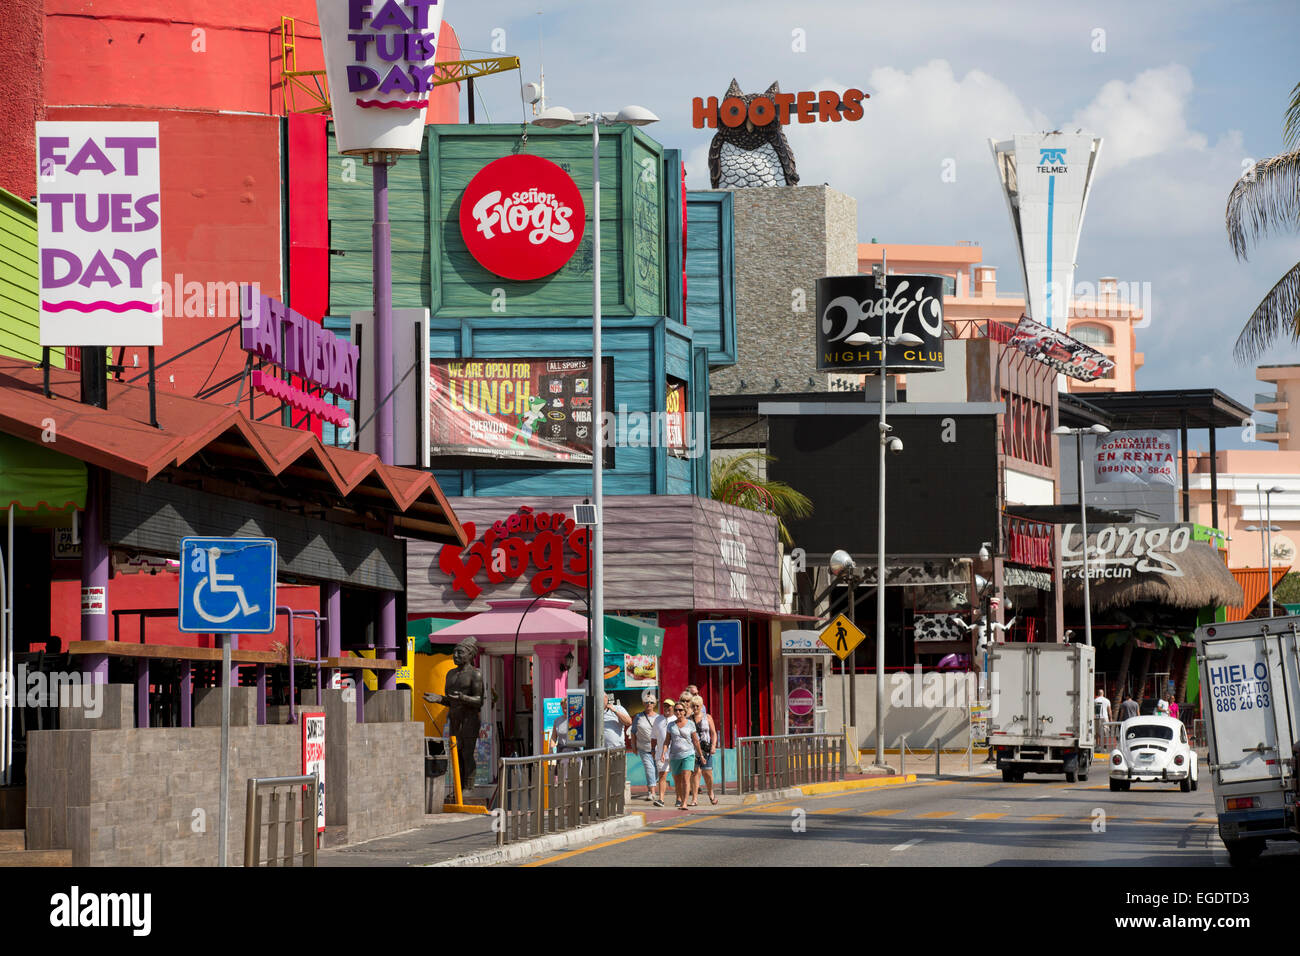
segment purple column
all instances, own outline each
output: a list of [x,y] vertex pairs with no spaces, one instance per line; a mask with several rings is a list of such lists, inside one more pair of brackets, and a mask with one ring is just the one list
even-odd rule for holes
[[[109,560],[109,549],[103,539],[102,530],[106,509],[105,481],[103,473],[97,466],[87,465],[86,507],[82,527],[82,583],[83,611],[81,619],[81,641],[108,641],[107,593]],[[84,611],[87,589],[93,589],[104,596],[100,613],[89,614]],[[92,669],[95,682],[107,682],[107,658]]]
[[373,228],[373,264],[375,392],[373,400],[377,403],[375,420],[376,436],[376,453],[384,464],[394,464],[394,406],[389,395],[393,387],[392,342],[392,265],[388,194],[388,155],[379,153],[372,168],[374,217]]
[[356,721],[359,725],[364,723],[364,694],[366,690],[363,671],[359,669],[351,672],[355,682],[354,690],[355,694],[356,716]]
[[141,729],[150,727],[149,708],[150,671],[148,658],[140,658],[137,662],[136,691],[136,726]]
[[[379,616],[380,620],[378,648],[376,654],[377,658],[387,660],[397,660],[396,627],[396,592],[383,592],[380,597]],[[396,672],[392,670],[376,671],[378,688],[382,690],[396,688]]]
[[[331,582],[323,585],[324,598],[322,602],[326,619],[325,626],[326,643],[324,657],[329,658],[337,658],[341,656],[341,586],[337,583]],[[323,679],[326,686],[333,686],[334,675],[342,672],[331,668],[326,670]]]
[[186,728],[192,727],[192,661],[186,660],[181,662],[180,681],[180,712],[181,727]]
[[266,685],[267,669],[265,664],[258,664],[256,670],[257,696],[257,723],[264,726],[267,722]]

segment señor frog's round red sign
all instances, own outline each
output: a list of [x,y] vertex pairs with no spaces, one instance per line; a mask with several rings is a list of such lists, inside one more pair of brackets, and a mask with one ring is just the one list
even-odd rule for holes
[[487,165],[469,182],[460,205],[460,228],[470,252],[481,265],[496,275],[515,280],[532,280],[554,273],[567,263],[577,249],[585,228],[585,207],[575,182],[558,165],[536,156],[519,155],[502,158]]

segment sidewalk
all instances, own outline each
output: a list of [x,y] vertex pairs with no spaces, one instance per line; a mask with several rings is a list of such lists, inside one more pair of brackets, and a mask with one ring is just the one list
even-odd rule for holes
[[[498,865],[544,852],[589,844],[636,831],[648,824],[687,819],[698,815],[739,810],[743,807],[807,796],[923,782],[934,774],[933,755],[907,755],[906,775],[869,770],[872,754],[863,754],[864,772],[850,771],[843,780],[812,784],[739,796],[734,779],[725,794],[715,789],[719,804],[713,806],[702,792],[698,806],[679,810],[673,806],[673,791],[669,787],[664,808],[655,808],[645,798],[645,786],[633,787],[625,816],[586,827],[527,840],[497,848],[492,816],[451,813],[425,815],[425,823],[415,829],[353,845],[322,850],[318,854],[318,865],[335,867],[360,866],[475,866]],[[941,768],[945,777],[967,776],[965,753],[942,755]],[[978,756],[973,759],[972,775],[997,773]],[[888,756],[894,772],[898,770],[898,754]]]

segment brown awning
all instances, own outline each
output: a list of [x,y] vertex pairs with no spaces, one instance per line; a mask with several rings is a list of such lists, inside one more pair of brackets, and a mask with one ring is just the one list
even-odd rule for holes
[[109,381],[107,410],[80,403],[79,373],[50,369],[50,398],[43,394],[41,368],[0,356],[0,431],[37,444],[45,442],[62,454],[146,483],[166,473],[204,475],[273,486],[279,495],[318,502],[324,500],[360,514],[392,516],[397,534],[430,541],[466,545],[465,533],[432,474],[419,470],[382,465],[376,455],[325,446],[313,433],[249,419],[241,410],[158,389],[155,428],[149,424],[149,396],[146,388]]

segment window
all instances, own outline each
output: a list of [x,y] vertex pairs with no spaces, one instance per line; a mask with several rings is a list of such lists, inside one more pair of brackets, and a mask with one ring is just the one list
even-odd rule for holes
[[1138,740],[1173,740],[1173,728],[1168,726],[1143,724],[1131,727],[1125,734],[1126,741]]
[[1113,345],[1113,333],[1108,327],[1089,324],[1075,327],[1069,331],[1070,335],[1082,343],[1093,346]]
[[944,296],[955,296],[957,291],[957,282],[955,277],[944,276],[942,291]]

